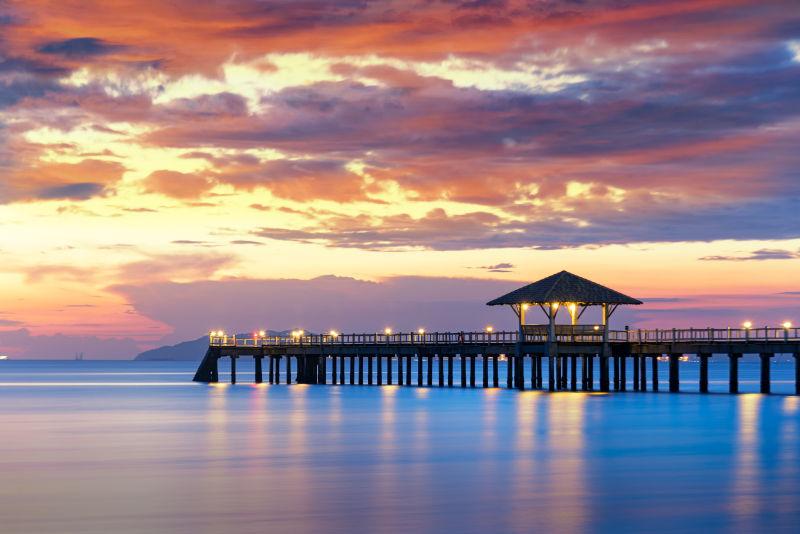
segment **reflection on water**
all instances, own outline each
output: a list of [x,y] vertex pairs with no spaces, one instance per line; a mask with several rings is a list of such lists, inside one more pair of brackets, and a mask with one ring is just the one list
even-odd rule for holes
[[[44,385],[18,367],[16,381],[37,386],[0,387],[0,515],[3,532],[413,532],[591,532],[707,530],[793,532],[800,517],[800,401],[797,397],[712,395],[539,393],[500,390],[397,387],[173,384],[169,373],[184,373],[192,364],[143,367],[143,388],[108,379],[109,369],[93,369],[94,377],[70,376],[70,387]],[[112,381],[117,387],[81,386]],[[49,372],[71,373],[67,365]]]

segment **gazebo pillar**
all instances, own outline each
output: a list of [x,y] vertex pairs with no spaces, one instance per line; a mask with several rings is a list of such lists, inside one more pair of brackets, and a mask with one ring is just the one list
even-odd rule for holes
[[[523,361],[523,344],[525,341],[525,317],[527,308],[527,304],[520,304],[518,308],[519,328],[518,338],[515,349],[515,358],[513,364],[515,366],[514,373],[514,387],[521,390],[524,390],[524,372],[521,370],[525,368],[518,364]],[[508,364],[513,365],[510,361]]]
[[558,309],[558,305],[553,303],[548,303],[547,314],[549,321],[546,348],[546,352],[548,357],[549,379],[548,387],[550,391],[555,391],[555,386],[554,374],[555,368],[556,348],[555,321]]

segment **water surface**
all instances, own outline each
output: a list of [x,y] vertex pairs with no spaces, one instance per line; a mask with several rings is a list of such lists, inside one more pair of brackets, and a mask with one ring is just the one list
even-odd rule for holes
[[[295,532],[599,532],[708,530],[713,532],[794,531],[800,519],[800,398],[791,396],[643,393],[586,394],[450,388],[192,384],[194,364],[126,362],[8,362],[0,366],[0,514],[3,532]],[[757,366],[743,365],[743,380],[757,384]],[[773,375],[792,376],[791,364],[775,364]],[[712,364],[712,387],[726,388],[716,377]],[[692,367],[682,366],[687,380],[692,379]]]

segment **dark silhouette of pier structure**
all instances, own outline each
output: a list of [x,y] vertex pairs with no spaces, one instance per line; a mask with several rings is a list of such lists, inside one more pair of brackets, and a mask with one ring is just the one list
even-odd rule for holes
[[[453,387],[455,363],[459,363],[460,387],[495,387],[545,389],[552,391],[593,391],[598,383],[600,392],[625,391],[628,386],[627,369],[632,368],[633,391],[648,391],[648,367],[650,371],[650,391],[659,390],[658,359],[668,359],[668,392],[681,392],[679,365],[686,355],[695,355],[699,361],[699,379],[696,391],[705,393],[709,391],[708,366],[711,358],[729,358],[729,393],[739,393],[739,359],[746,354],[757,354],[760,359],[760,393],[771,393],[770,361],[777,354],[792,354],[795,361],[795,394],[800,394],[800,329],[787,323],[780,328],[715,328],[611,330],[608,323],[615,310],[621,305],[641,305],[640,301],[581,277],[563,271],[490,301],[488,305],[509,305],[518,318],[518,331],[384,333],[380,334],[330,334],[311,335],[296,331],[290,336],[255,336],[247,338],[212,333],[207,352],[194,377],[197,382],[219,382],[219,359],[230,358],[232,384],[236,382],[236,361],[241,357],[255,358],[255,383],[264,382],[264,364],[266,360],[269,383],[392,385]],[[601,324],[579,324],[579,320],[589,307],[600,307]],[[541,308],[548,320],[548,324],[526,324],[526,313],[534,307]],[[557,324],[556,320],[562,309],[569,316],[569,324]],[[499,359],[506,359],[505,374],[501,383]],[[481,378],[476,378],[476,358],[481,360]],[[542,375],[547,360],[547,377]]]

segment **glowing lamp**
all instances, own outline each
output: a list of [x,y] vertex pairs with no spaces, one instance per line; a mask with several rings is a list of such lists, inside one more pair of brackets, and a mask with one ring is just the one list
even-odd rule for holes
[[558,309],[560,304],[556,302],[557,303],[552,303],[551,306],[552,310],[556,310]]
[[593,327],[595,331],[599,331],[600,328],[599,325],[596,325]]
[[392,329],[388,327],[384,329],[385,336],[386,335],[391,335],[392,333]]
[[742,325],[744,329],[751,329],[752,327],[753,326],[751,321],[745,321]]
[[527,303],[523,303],[522,305],[522,309],[525,310],[527,310],[528,309],[530,305]]
[[788,329],[792,328],[792,323],[789,321],[785,321],[782,325],[784,329]]
[[419,328],[418,330],[418,334],[420,335],[424,335],[425,333],[425,329],[423,328]]
[[266,332],[264,330],[260,330],[259,332],[259,336],[262,337],[266,337]]
[[329,333],[330,336],[334,338],[338,337],[339,335],[339,333],[335,330],[331,330]]
[[489,325],[487,327],[486,325],[485,331],[488,333],[492,333],[494,329],[493,326]]

